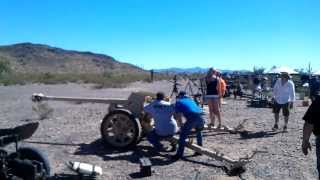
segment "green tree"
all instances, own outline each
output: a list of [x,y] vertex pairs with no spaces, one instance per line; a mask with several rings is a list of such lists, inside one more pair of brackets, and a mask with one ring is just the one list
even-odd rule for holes
[[299,68],[301,69],[296,68],[298,69],[293,69],[300,74],[304,74],[305,72],[304,68]]
[[258,67],[254,66],[253,69],[253,73],[257,75],[260,75],[264,73],[265,69],[264,67]]

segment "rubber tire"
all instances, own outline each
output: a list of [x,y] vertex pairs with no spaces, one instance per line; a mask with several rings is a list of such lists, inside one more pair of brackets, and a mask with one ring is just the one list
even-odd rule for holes
[[43,163],[43,166],[46,172],[46,175],[49,176],[51,175],[51,168],[48,160],[46,155],[45,155],[40,151],[37,149],[30,147],[21,147],[23,148],[19,148],[18,151],[19,154],[21,159],[35,160]]
[[[100,129],[101,135],[104,142],[108,147],[110,147],[122,150],[130,149],[136,146],[139,142],[141,138],[142,134],[142,128],[139,120],[132,115],[128,110],[124,110],[120,109],[119,110],[115,110],[107,114],[104,118],[101,124]],[[116,146],[108,141],[108,135],[107,137],[104,131],[105,127],[104,129],[105,124],[108,122],[109,117],[114,115],[116,114],[122,114],[128,117],[134,124],[135,131],[136,133],[134,134],[132,142],[124,146]]]

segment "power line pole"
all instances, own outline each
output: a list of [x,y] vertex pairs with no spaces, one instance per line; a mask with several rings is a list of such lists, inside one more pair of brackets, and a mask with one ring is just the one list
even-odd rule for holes
[[309,77],[311,77],[312,72],[311,63],[309,61],[308,70]]

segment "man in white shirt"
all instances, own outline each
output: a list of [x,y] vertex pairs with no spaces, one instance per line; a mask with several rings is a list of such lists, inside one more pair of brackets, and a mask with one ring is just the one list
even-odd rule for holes
[[[155,127],[152,131],[147,134],[147,138],[150,143],[158,150],[161,151],[165,150],[160,142],[161,139],[167,137],[173,136],[178,130],[177,122],[176,121],[173,117],[173,115],[175,111],[175,106],[169,102],[165,101],[164,98],[165,97],[164,93],[160,92],[159,91],[156,95],[156,100],[155,100],[149,104],[144,107],[144,111],[153,117],[155,123]],[[171,144],[173,149],[172,150],[176,149],[175,148],[175,144]]]
[[275,123],[273,129],[273,130],[277,130],[278,128],[279,117],[279,113],[281,109],[284,117],[285,123],[283,127],[283,131],[287,131],[287,126],[289,118],[289,108],[293,108],[293,103],[295,100],[295,89],[293,81],[290,80],[290,75],[287,73],[281,73],[281,78],[277,80],[274,86],[273,91],[274,105],[273,110],[275,118]]

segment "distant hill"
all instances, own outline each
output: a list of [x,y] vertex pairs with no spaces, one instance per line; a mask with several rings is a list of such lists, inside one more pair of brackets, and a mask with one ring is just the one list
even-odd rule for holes
[[[161,72],[178,73],[185,73],[189,74],[194,73],[206,73],[208,70],[208,68],[195,67],[193,68],[175,68],[161,69],[154,70],[157,72]],[[230,70],[219,70],[223,73],[225,73],[229,74],[234,72],[236,71]],[[240,72],[248,72],[245,70],[240,70]]]
[[47,45],[27,43],[17,44],[4,46],[0,46],[0,60],[8,61],[13,71],[21,73],[26,73],[35,72],[46,73],[46,72],[59,74],[68,73],[82,74],[87,73],[110,73],[108,72],[117,73],[146,73],[146,71],[136,66],[126,63],[122,63],[116,60],[110,56],[101,54],[97,54],[90,52],[82,52],[70,50],[65,50],[60,48],[52,47]]

